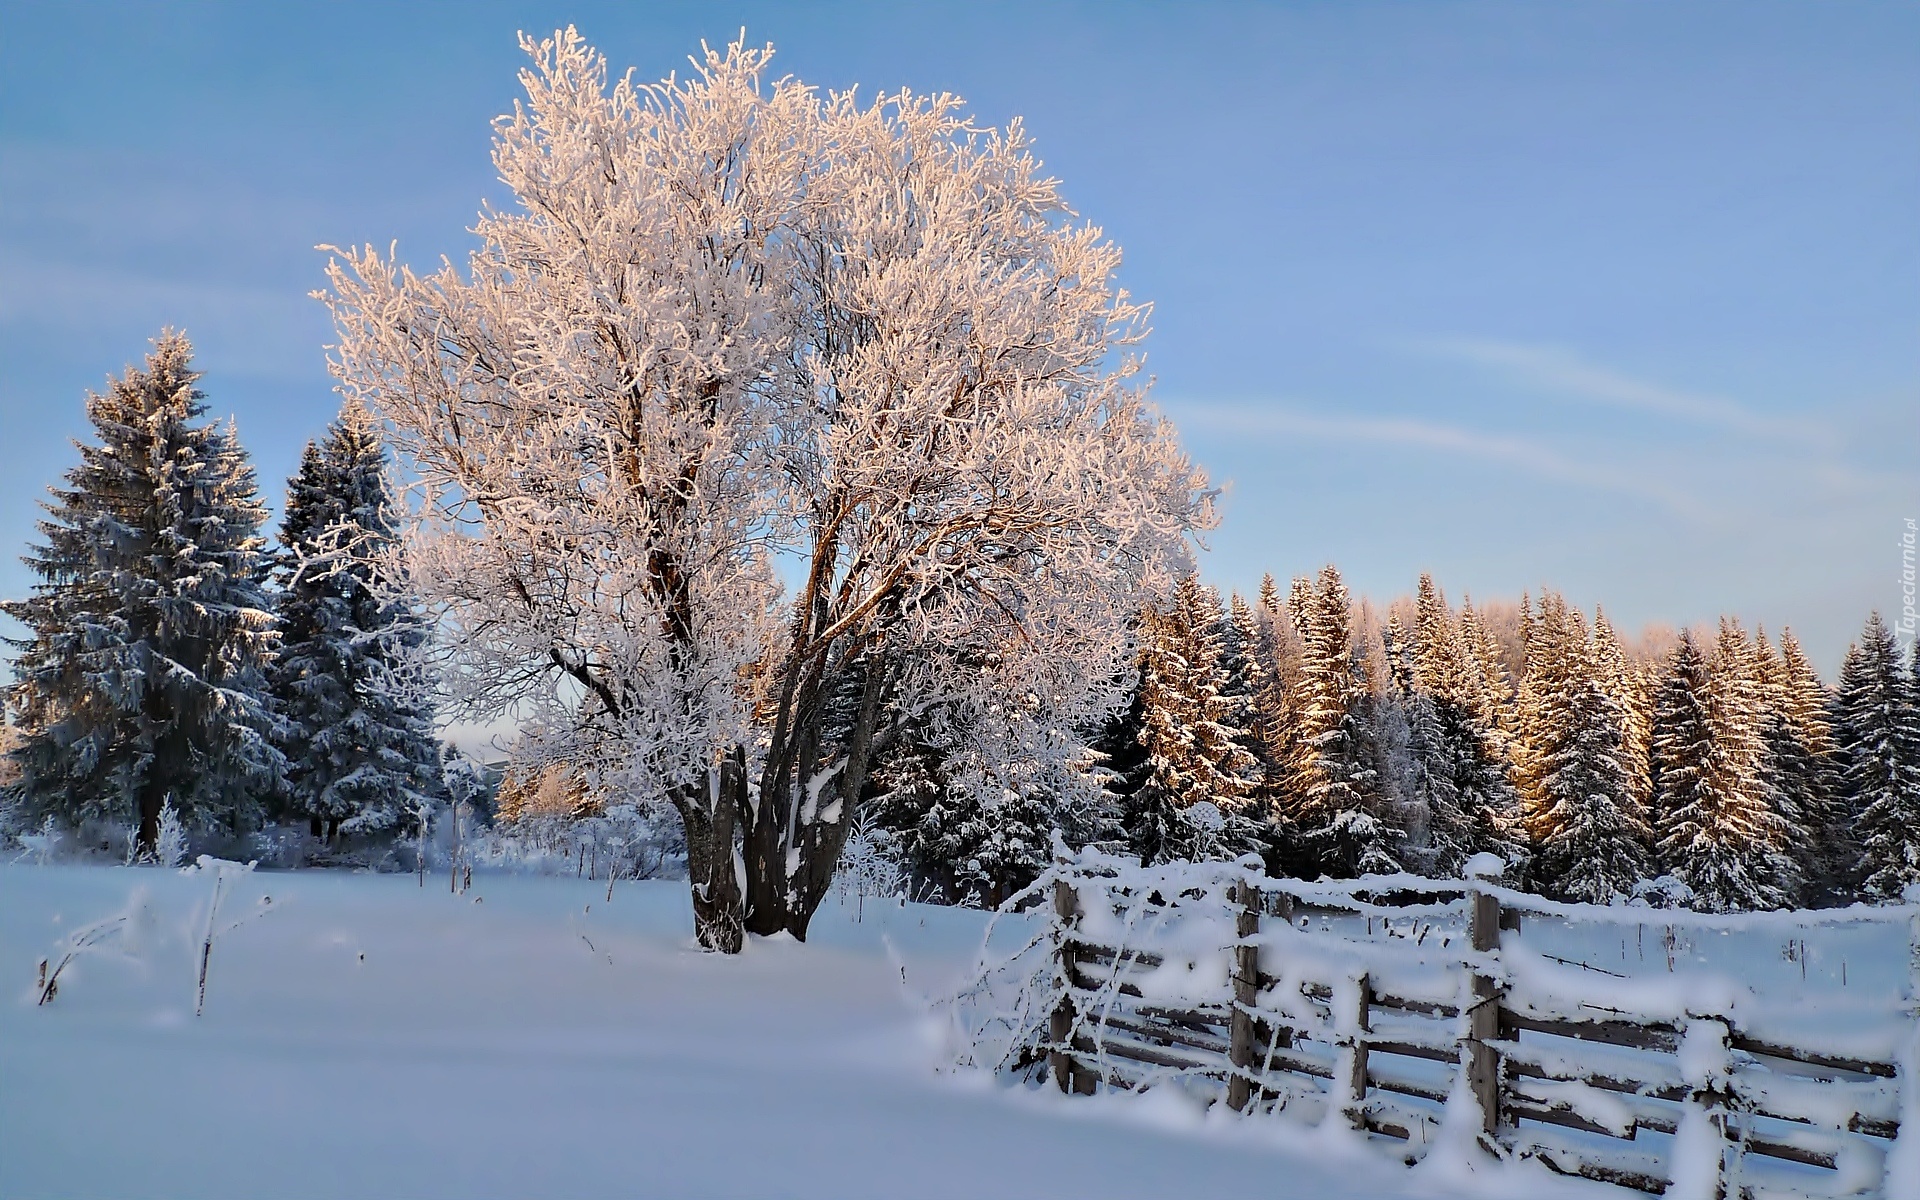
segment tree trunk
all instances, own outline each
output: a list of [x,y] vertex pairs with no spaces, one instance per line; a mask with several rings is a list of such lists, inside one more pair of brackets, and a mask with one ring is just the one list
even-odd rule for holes
[[150,780],[141,790],[139,805],[139,818],[136,839],[136,853],[143,856],[157,853],[158,825],[164,801],[163,791]]
[[705,949],[723,953],[739,953],[744,943],[745,914],[739,874],[736,867],[735,838],[745,792],[745,765],[738,752],[723,761],[704,796],[697,793],[676,798],[675,804],[681,816],[687,840],[688,870],[697,939]]
[[[825,706],[818,701],[827,684],[823,678],[810,679],[793,703],[794,716],[770,750],[758,805],[747,835],[747,930],[763,936],[784,931],[805,942],[811,918],[829,891],[871,763],[880,713],[890,675],[880,661],[868,665],[859,709],[839,755],[822,765],[820,722]],[[816,784],[821,771],[832,773]]]

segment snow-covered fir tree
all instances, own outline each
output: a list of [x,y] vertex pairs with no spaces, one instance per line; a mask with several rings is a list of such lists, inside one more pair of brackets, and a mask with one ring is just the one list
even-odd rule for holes
[[91,818],[134,823],[139,847],[151,854],[168,802],[189,825],[239,832],[253,825],[282,768],[264,676],[275,649],[274,621],[263,590],[267,563],[254,473],[232,427],[209,424],[186,337],[167,331],[144,362],[87,399],[87,415],[98,441],[80,445],[81,462],[53,492],[39,529],[44,541],[23,559],[39,580],[30,598],[3,605],[24,626],[9,703],[20,725],[21,797],[30,816],[76,825]]
[[1762,745],[1762,791],[1789,832],[1784,852],[1790,861],[1798,901],[1805,902],[1834,897],[1835,856],[1831,850],[1844,824],[1830,804],[1831,744],[1824,712],[1827,695],[1790,631],[1783,631],[1777,649],[1760,630],[1754,637],[1754,676],[1759,698],[1758,732]]
[[1529,854],[1510,757],[1511,692],[1496,644],[1471,605],[1464,605],[1456,625],[1463,667],[1455,700],[1458,709],[1464,773],[1458,782],[1461,804],[1473,829],[1476,852],[1496,853],[1517,867],[1524,865]]
[[1619,705],[1622,715],[1622,757],[1628,773],[1630,791],[1636,804],[1645,812],[1650,796],[1650,773],[1651,703],[1646,678],[1635,663],[1630,662],[1621,641],[1602,610],[1596,609],[1593,637],[1596,659],[1602,681]]
[[1776,809],[1768,784],[1763,699],[1755,641],[1734,621],[1723,621],[1712,661],[1706,664],[1690,637],[1683,637],[1660,695],[1658,744],[1658,855],[1665,871],[1689,886],[1696,906],[1709,911],[1736,911],[1783,907],[1794,902],[1798,875],[1789,852],[1792,828]]
[[1113,840],[1119,834],[1102,781],[1101,754],[1091,749],[1066,758],[1028,753],[1019,737],[1060,736],[1064,731],[1028,727],[1022,735],[998,739],[1000,750],[990,762],[962,731],[949,726],[943,711],[902,716],[896,723],[904,733],[881,752],[861,805],[868,827],[884,833],[888,846],[906,872],[911,894],[938,902],[994,907],[1030,884],[1050,863],[1055,834],[1074,847]]
[[1920,881],[1920,705],[1911,664],[1903,664],[1893,633],[1875,612],[1845,658],[1834,703],[1833,731],[1842,761],[1859,856],[1854,872],[1862,895],[1879,900],[1898,899],[1908,886]]
[[1634,799],[1622,745],[1625,719],[1619,700],[1606,685],[1583,619],[1556,595],[1547,592],[1527,622],[1527,694],[1530,707],[1524,722],[1529,768],[1523,799],[1525,824],[1534,848],[1533,878],[1545,893],[1566,900],[1604,903],[1625,892],[1646,875],[1648,830]]
[[1316,580],[1296,579],[1287,604],[1301,645],[1299,673],[1292,702],[1295,752],[1280,813],[1292,837],[1287,869],[1312,878],[1323,874],[1338,877],[1399,870],[1395,853],[1402,832],[1385,817],[1373,751],[1375,732],[1370,726],[1371,706],[1365,667],[1351,644],[1351,597],[1336,567],[1327,565]]
[[1223,679],[1222,692],[1233,707],[1226,713],[1241,732],[1237,741],[1248,752],[1250,765],[1246,769],[1251,797],[1265,797],[1276,765],[1270,755],[1277,715],[1272,702],[1274,676],[1272,635],[1252,606],[1237,593],[1231,595],[1220,638]]
[[283,651],[272,672],[273,688],[286,721],[287,815],[308,822],[315,837],[393,831],[443,792],[432,708],[419,679],[418,652],[426,640],[425,626],[403,589],[396,561],[398,519],[384,475],[386,452],[379,425],[361,405],[350,400],[320,442],[309,443],[289,492],[281,539],[279,609]]
[[1270,805],[1286,793],[1288,770],[1297,757],[1298,722],[1292,706],[1299,689],[1300,648],[1295,626],[1289,615],[1287,599],[1281,595],[1273,575],[1263,576],[1255,617],[1259,633],[1258,658],[1265,676],[1265,686],[1257,710],[1264,715],[1264,749],[1262,757],[1266,767],[1264,794]]
[[1166,606],[1147,605],[1141,615],[1136,738],[1146,753],[1132,773],[1115,781],[1122,796],[1121,825],[1131,850],[1146,864],[1201,858],[1232,857],[1259,849],[1259,824],[1250,809],[1259,781],[1259,761],[1248,748],[1247,697],[1232,693],[1222,659],[1221,631],[1225,622],[1217,595],[1191,574],[1182,578]]
[[1769,744],[1770,785],[1781,802],[1782,814],[1792,814],[1799,829],[1793,841],[1797,864],[1808,895],[1832,897],[1847,863],[1843,847],[1851,840],[1843,808],[1836,804],[1835,757],[1829,714],[1830,696],[1791,630],[1782,630],[1777,656],[1773,656],[1770,715],[1766,734]]
[[1448,773],[1447,782],[1433,793],[1437,803],[1427,832],[1437,874],[1456,875],[1470,855],[1490,851],[1514,863],[1524,857],[1524,835],[1518,827],[1518,804],[1509,773],[1499,729],[1494,688],[1500,669],[1496,661],[1484,660],[1483,632],[1468,606],[1457,620],[1431,576],[1422,574],[1416,596],[1412,678],[1415,688],[1430,709],[1438,749],[1433,757]]
[[[1389,754],[1385,772],[1392,778],[1388,790],[1395,793],[1415,818],[1409,831],[1418,841],[1408,849],[1411,860],[1434,875],[1454,875],[1467,855],[1471,834],[1459,804],[1455,781],[1459,771],[1454,757],[1456,748],[1444,730],[1437,697],[1421,685],[1413,634],[1403,627],[1397,617],[1391,617],[1383,630],[1383,651],[1387,659],[1390,690],[1383,702],[1399,732],[1397,753]],[[1383,730],[1383,742],[1392,737]]]
[[1690,631],[1682,631],[1679,643],[1668,657],[1656,693],[1650,750],[1651,801],[1649,817],[1655,833],[1655,867],[1668,874],[1686,854],[1692,831],[1682,827],[1707,806],[1702,794],[1712,747],[1708,711],[1710,683],[1707,661]]

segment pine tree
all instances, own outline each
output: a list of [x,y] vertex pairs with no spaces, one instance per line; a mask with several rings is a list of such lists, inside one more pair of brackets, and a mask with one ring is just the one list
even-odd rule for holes
[[1527,722],[1532,791],[1525,795],[1525,823],[1536,850],[1535,877],[1547,893],[1566,900],[1603,903],[1627,891],[1645,875],[1648,829],[1634,800],[1622,746],[1625,717],[1620,701],[1604,683],[1602,668],[1579,613],[1569,611],[1560,597],[1548,592],[1528,624],[1528,686],[1533,706]]
[[1886,900],[1899,898],[1907,887],[1920,881],[1920,702],[1911,670],[1904,669],[1893,634],[1876,613],[1871,616],[1858,643],[1849,649],[1843,664],[1835,707],[1834,732],[1845,767],[1844,778],[1859,846],[1859,861],[1854,873],[1864,897]]
[[378,426],[365,409],[350,401],[319,444],[309,443],[290,490],[282,534],[280,613],[285,647],[271,679],[286,722],[287,792],[290,815],[307,820],[314,835],[375,833],[395,829],[443,791],[431,708],[415,684],[416,654],[427,634],[406,598],[396,592],[390,561],[398,538],[396,513],[384,479],[385,449]]
[[263,679],[277,639],[263,589],[266,564],[255,478],[234,429],[201,422],[206,410],[186,337],[167,331],[145,361],[88,398],[86,410],[99,444],[79,446],[82,461],[53,492],[39,529],[45,541],[23,559],[39,580],[31,598],[3,605],[30,633],[13,644],[19,652],[10,701],[23,730],[21,794],[30,814],[74,825],[93,819],[134,822],[139,847],[153,851],[163,807],[170,802],[189,824],[238,832],[252,825],[283,764],[271,741],[275,726]]

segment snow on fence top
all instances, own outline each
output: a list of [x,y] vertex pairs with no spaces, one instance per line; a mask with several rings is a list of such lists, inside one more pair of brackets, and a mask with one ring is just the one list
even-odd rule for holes
[[1861,1195],[1920,1200],[1920,905],[1734,916],[1561,904],[1478,881],[1439,881],[1403,875],[1314,883],[1266,878],[1254,861],[1145,867],[1091,850],[1058,862],[1023,898],[1049,901],[1047,925],[1010,957],[989,965],[956,1007],[972,1063],[1016,1071],[1045,1068],[1064,1091],[1172,1086],[1235,1108],[1348,1127],[1415,1162],[1434,1150],[1536,1159],[1554,1170],[1672,1197]]

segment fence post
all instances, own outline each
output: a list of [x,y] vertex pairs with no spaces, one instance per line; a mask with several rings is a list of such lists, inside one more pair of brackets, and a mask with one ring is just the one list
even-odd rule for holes
[[1346,1093],[1344,1107],[1347,1117],[1353,1128],[1364,1131],[1366,1124],[1365,1100],[1368,1088],[1368,1066],[1369,1050],[1365,1035],[1370,1029],[1371,981],[1369,974],[1363,973],[1356,979],[1354,1017],[1346,1067],[1344,1085]]
[[1251,882],[1243,879],[1234,888],[1231,894],[1236,902],[1236,945],[1234,950],[1232,979],[1234,1005],[1230,1019],[1230,1070],[1227,1092],[1228,1107],[1238,1111],[1247,1109],[1253,1096],[1252,1071],[1256,1033],[1255,1021],[1250,1010],[1258,998],[1258,948],[1246,942],[1260,931],[1259,891]]
[[[1469,1085],[1481,1115],[1481,1133],[1490,1138],[1500,1124],[1500,1069],[1497,1053],[1492,1044],[1502,1033],[1497,981],[1483,971],[1475,970],[1470,980],[1471,1004],[1469,1009],[1465,1063]],[[1498,951],[1502,919],[1498,897],[1477,888],[1469,891],[1468,929],[1470,948],[1477,954],[1489,954]]]
[[[1688,1104],[1699,1109],[1716,1136],[1718,1152],[1713,1161],[1714,1179],[1713,1195],[1724,1200],[1738,1200],[1729,1196],[1727,1184],[1733,1158],[1740,1149],[1731,1121],[1733,1064],[1730,1049],[1730,1024],[1722,1018],[1690,1016],[1683,1028],[1679,1053],[1683,1076],[1689,1088]],[[1703,1179],[1685,1181],[1690,1184],[1704,1183]]]
[[[1075,1063],[1068,1049],[1075,1018],[1075,1008],[1070,994],[1064,991],[1050,1016],[1050,1038],[1054,1048],[1050,1053],[1050,1065],[1054,1079],[1062,1092],[1077,1091]],[[1077,895],[1071,885],[1063,878],[1056,878],[1053,889],[1054,912],[1060,932],[1059,948],[1062,978],[1066,988],[1070,989],[1076,976],[1076,962],[1074,944],[1071,934],[1078,911]]]

